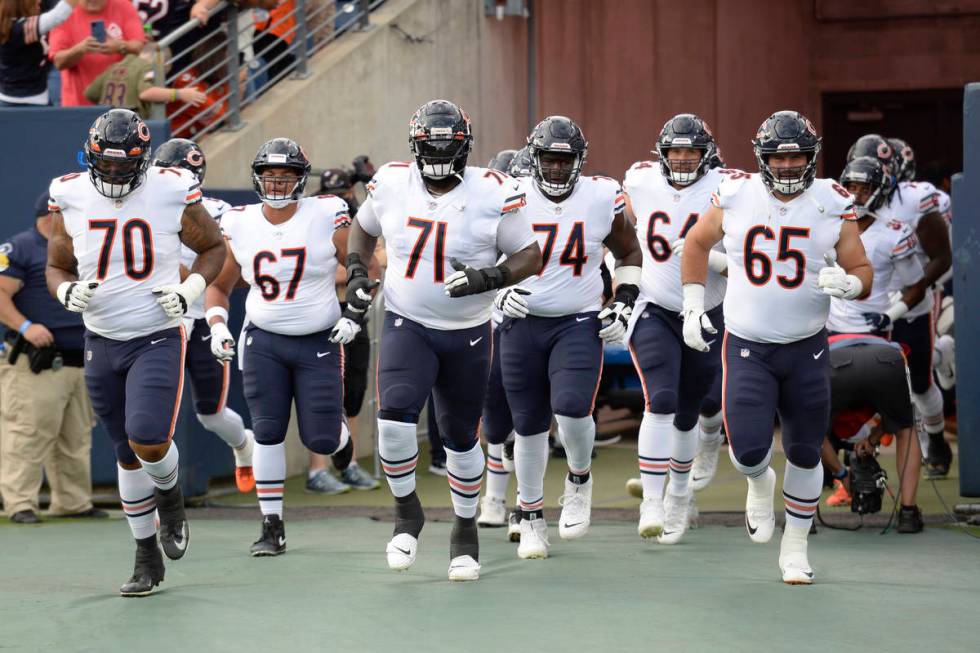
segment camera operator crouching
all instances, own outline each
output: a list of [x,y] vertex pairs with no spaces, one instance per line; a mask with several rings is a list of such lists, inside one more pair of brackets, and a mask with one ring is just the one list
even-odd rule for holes
[[66,310],[49,294],[46,283],[47,241],[51,228],[47,191],[36,202],[34,227],[17,234],[0,247],[0,321],[7,329],[5,336],[7,360],[0,362],[3,368],[0,384],[0,491],[6,512],[14,523],[38,523],[39,501],[43,466],[51,491],[50,516],[107,517],[107,513],[93,508],[91,498],[90,451],[94,416],[84,381],[83,327],[81,315]]
[[[905,356],[899,344],[871,334],[837,334],[829,338],[830,348],[832,409],[830,433],[824,442],[822,456],[825,469],[838,483],[838,494],[850,495],[851,511],[863,514],[881,511],[885,475],[875,458],[876,450],[884,434],[894,434],[896,442],[896,462],[899,476],[901,505],[897,529],[899,533],[917,533],[923,530],[922,514],[915,502],[921,466],[921,452],[917,436]],[[838,456],[839,449],[853,447],[850,469],[843,465]]]

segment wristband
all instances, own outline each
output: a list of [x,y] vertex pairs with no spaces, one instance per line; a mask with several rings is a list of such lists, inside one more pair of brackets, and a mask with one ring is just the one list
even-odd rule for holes
[[848,471],[846,467],[842,467],[840,471],[834,474],[833,473],[834,478],[838,480],[842,480],[847,477]]
[[224,322],[228,322],[229,316],[228,311],[223,307],[219,306],[215,306],[208,309],[205,313],[205,320],[210,324],[211,318],[216,317],[221,317]]
[[893,323],[905,315],[910,309],[904,301],[898,301],[885,312]]
[[22,336],[33,323],[29,319],[25,319],[18,329],[18,331]]

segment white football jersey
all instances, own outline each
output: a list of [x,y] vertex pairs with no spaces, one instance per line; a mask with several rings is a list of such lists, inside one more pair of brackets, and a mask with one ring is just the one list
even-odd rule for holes
[[[224,212],[231,208],[230,204],[222,200],[216,198],[204,197],[202,203],[212,217],[217,221]],[[204,294],[203,292],[187,311],[185,317],[191,319],[202,319],[204,316]],[[197,253],[185,245],[181,244],[180,264],[190,271],[197,257]]]
[[[711,195],[724,177],[719,169],[711,169],[695,182],[677,190],[663,177],[659,162],[643,161],[634,164],[626,173],[623,186],[630,200],[637,223],[637,235],[643,255],[642,276],[638,303],[649,301],[668,310],[680,312],[682,308],[682,287],[680,273],[680,257],[673,255],[671,246],[677,240],[684,237],[710,205]],[[705,308],[709,310],[721,304],[724,298],[727,283],[725,277],[709,269],[705,292]],[[722,250],[720,243],[715,249]]]
[[889,291],[893,278],[904,279],[904,286],[917,281],[922,275],[922,268],[915,255],[917,240],[916,236],[907,223],[876,218],[860,236],[868,259],[874,270],[873,282],[870,295],[862,300],[831,299],[831,311],[827,326],[828,330],[846,333],[859,333],[870,332],[872,328],[863,317],[863,313],[885,313],[890,306]]
[[542,270],[518,284],[532,293],[525,297],[532,315],[554,317],[601,310],[603,283],[600,270],[603,254],[603,242],[610,233],[614,217],[625,209],[625,198],[617,181],[604,177],[589,177],[581,176],[575,185],[571,195],[560,203],[556,203],[542,193],[531,177],[520,178],[520,187],[527,197],[526,215],[536,236],[543,255]]
[[818,333],[826,325],[831,298],[818,288],[819,270],[826,266],[824,255],[833,251],[839,239],[841,227],[845,220],[856,220],[851,194],[830,179],[816,179],[809,188],[788,202],[780,202],[769,192],[759,174],[734,171],[723,179],[711,202],[723,210],[724,243],[728,259],[728,287],[724,303],[726,328],[739,337],[758,342],[787,343],[798,341]]
[[[931,212],[941,211],[939,191],[930,182],[901,182],[898,188],[892,195],[887,204],[879,210],[879,216],[907,223],[913,232],[917,230],[920,219]],[[932,311],[934,300],[932,292],[926,292],[924,300],[909,310],[905,317],[909,319],[928,314]],[[919,244],[916,249],[916,254],[923,268],[928,264],[929,259]],[[899,291],[902,287],[898,280],[893,277],[890,290]]]
[[452,257],[476,269],[495,266],[499,252],[509,256],[536,242],[524,212],[525,196],[516,180],[497,171],[467,166],[461,183],[444,195],[434,197],[427,189],[415,163],[394,162],[382,166],[367,187],[369,196],[358,212],[356,220],[368,234],[384,237],[388,263],[383,289],[386,309],[433,329],[454,330],[474,327],[489,321],[495,291],[451,299],[445,293],[444,282],[454,271],[450,263]]
[[123,198],[111,199],[99,194],[86,173],[73,173],[52,181],[50,188],[50,209],[62,212],[66,233],[71,237],[80,281],[99,281],[100,285],[82,316],[87,329],[103,337],[124,341],[148,335],[180,324],[180,319],[167,317],[151,290],[155,287],[180,283],[179,268],[181,220],[185,206],[201,201],[202,195],[197,179],[187,170],[150,166],[142,184]]
[[274,225],[265,218],[260,203],[230,209],[221,216],[221,228],[241,269],[242,277],[250,286],[246,301],[246,317],[249,322],[264,330],[283,335],[308,335],[332,327],[340,317],[341,311],[336,291],[337,250],[333,242],[334,231],[350,225],[347,203],[343,199],[330,195],[299,199],[295,214],[284,223]]

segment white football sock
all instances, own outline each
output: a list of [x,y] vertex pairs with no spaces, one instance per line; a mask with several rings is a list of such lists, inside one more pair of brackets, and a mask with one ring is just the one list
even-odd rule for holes
[[515,471],[518,482],[519,505],[524,511],[539,510],[543,509],[543,486],[549,452],[548,441],[548,432],[529,435],[517,435],[515,442]]
[[688,493],[690,476],[698,440],[699,427],[696,425],[686,432],[673,428],[670,462],[670,482],[668,486],[668,491],[675,495],[683,495]]
[[638,450],[639,466],[643,488],[643,498],[662,497],[667,476],[670,453],[672,445],[673,422],[674,414],[657,414],[645,412],[642,419],[638,439]]
[[485,464],[485,460],[482,447],[478,441],[471,449],[465,452],[459,452],[445,448],[447,458],[446,465],[451,498],[455,514],[462,518],[474,518],[476,515]]
[[510,476],[510,473],[504,470],[502,461],[504,444],[488,444],[487,449],[487,471],[485,496],[504,500]]
[[379,454],[384,472],[393,495],[397,497],[407,496],[415,491],[416,484],[415,471],[418,457],[417,424],[378,419],[379,435]]
[[162,490],[168,490],[172,488],[176,485],[178,478],[178,474],[179,456],[176,443],[171,441],[168,449],[163,458],[155,462],[150,462],[138,457],[143,468],[156,487]]
[[588,473],[591,467],[591,459],[595,438],[595,423],[591,415],[584,417],[577,418],[561,415],[555,415],[560,436],[565,448],[568,468],[573,474],[582,475]]
[[808,532],[818,505],[823,482],[823,468],[821,463],[810,469],[800,468],[787,461],[784,474],[783,489],[786,523],[804,529]]
[[722,438],[721,432],[721,428],[723,424],[723,416],[721,411],[712,416],[699,416],[700,440],[706,442],[712,442]]
[[260,510],[263,515],[275,514],[281,517],[283,513],[283,497],[286,466],[285,443],[266,445],[256,442],[254,446],[253,459],[253,473],[256,484],[256,492],[259,502]]
[[246,435],[243,421],[240,415],[226,406],[220,411],[211,415],[196,414],[198,421],[208,430],[214,433],[233,449],[241,449],[246,443]]
[[127,470],[117,465],[118,489],[122,505],[127,521],[135,539],[143,539],[156,534],[154,484],[144,469]]

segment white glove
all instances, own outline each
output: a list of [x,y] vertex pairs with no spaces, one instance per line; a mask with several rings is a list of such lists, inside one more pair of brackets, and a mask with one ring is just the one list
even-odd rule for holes
[[839,265],[830,253],[825,253],[824,258],[826,266],[819,271],[818,284],[824,294],[843,299],[853,299],[859,296],[863,290],[863,285],[860,279],[854,275],[850,275]]
[[329,338],[329,342],[345,345],[351,342],[361,330],[361,326],[355,321],[346,317],[341,317],[331,331]]
[[632,313],[632,306],[622,302],[613,302],[599,313],[597,318],[605,324],[607,319],[611,320],[608,324],[599,330],[598,334],[603,341],[608,344],[614,344],[622,341],[626,333],[630,317]]
[[153,294],[158,295],[157,300],[168,317],[175,318],[183,317],[189,308],[204,291],[207,284],[203,276],[197,273],[192,273],[181,284],[159,286],[152,289]]
[[99,282],[93,281],[78,281],[74,282],[66,281],[58,286],[56,293],[58,299],[66,309],[72,312],[81,313],[86,310],[90,301],[99,285]]
[[235,354],[235,340],[228,328],[226,323],[218,321],[210,326],[211,336],[211,341],[210,346],[212,355],[221,362],[226,362],[231,360]]
[[716,334],[717,330],[712,324],[704,309],[704,286],[700,284],[689,283],[683,285],[683,307],[682,311],[683,325],[683,336],[686,345],[698,351],[707,352],[711,348],[705,341],[701,331],[711,334]]
[[[712,271],[718,274],[724,273],[728,267],[727,254],[713,249],[708,251],[708,268]],[[682,257],[684,248],[685,238],[680,238],[671,245],[673,255],[677,257]]]
[[514,318],[525,318],[529,312],[529,306],[524,297],[532,293],[528,290],[518,287],[508,287],[498,292],[494,300],[494,306],[505,315]]
[[942,335],[935,341],[933,363],[936,370],[936,374],[939,385],[946,390],[950,390],[955,386],[956,382],[955,341],[953,337],[949,335]]

